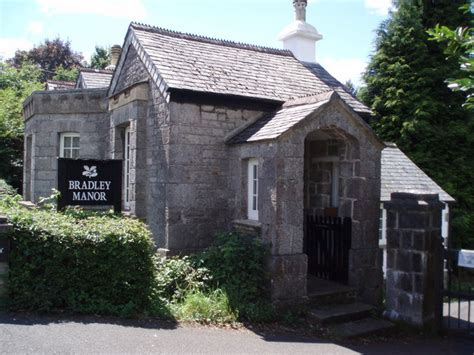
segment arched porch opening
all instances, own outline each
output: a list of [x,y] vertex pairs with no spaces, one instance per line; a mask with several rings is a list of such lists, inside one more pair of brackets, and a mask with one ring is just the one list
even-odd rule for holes
[[359,143],[356,138],[336,127],[328,127],[310,132],[305,138],[304,161],[304,214],[305,218],[304,235],[304,251],[308,257],[308,275],[345,284],[349,284],[349,255],[352,239],[352,222],[354,205],[358,198],[360,191],[356,191],[360,165],[360,158]]

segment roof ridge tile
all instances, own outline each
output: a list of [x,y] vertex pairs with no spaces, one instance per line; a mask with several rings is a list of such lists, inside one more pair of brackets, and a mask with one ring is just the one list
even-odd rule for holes
[[135,29],[139,29],[173,37],[202,42],[212,44],[237,48],[272,54],[294,57],[293,53],[289,50],[262,46],[234,41],[215,38],[199,35],[171,30],[160,27],[150,25],[142,23],[135,22],[131,22],[130,26]]

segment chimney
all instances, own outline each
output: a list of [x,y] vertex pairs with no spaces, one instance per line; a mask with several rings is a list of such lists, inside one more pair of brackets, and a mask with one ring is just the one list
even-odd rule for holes
[[307,0],[293,0],[293,4],[295,13],[295,20],[282,31],[278,37],[278,40],[282,41],[284,48],[290,50],[298,60],[305,62],[316,62],[315,46],[316,42],[322,39],[323,37],[316,29],[316,28],[306,22],[306,14]]
[[122,50],[120,45],[113,45],[111,48],[111,61],[110,65],[105,68],[108,70],[115,70],[116,67],[118,63],[121,53]]

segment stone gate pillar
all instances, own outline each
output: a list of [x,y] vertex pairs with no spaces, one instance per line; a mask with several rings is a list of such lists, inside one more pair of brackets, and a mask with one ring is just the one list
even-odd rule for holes
[[443,266],[441,224],[441,211],[444,206],[437,194],[430,195],[403,193],[392,193],[390,202],[384,202],[384,207],[387,211],[387,250],[386,313],[392,320],[402,320],[413,325],[436,329],[441,319],[441,299]]

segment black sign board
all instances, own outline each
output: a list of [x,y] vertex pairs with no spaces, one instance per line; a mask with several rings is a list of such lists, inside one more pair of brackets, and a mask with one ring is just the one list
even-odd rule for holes
[[58,189],[60,193],[60,197],[58,203],[58,209],[62,209],[66,206],[114,206],[115,213],[120,213],[121,209],[122,177],[122,160],[87,160],[58,158]]

